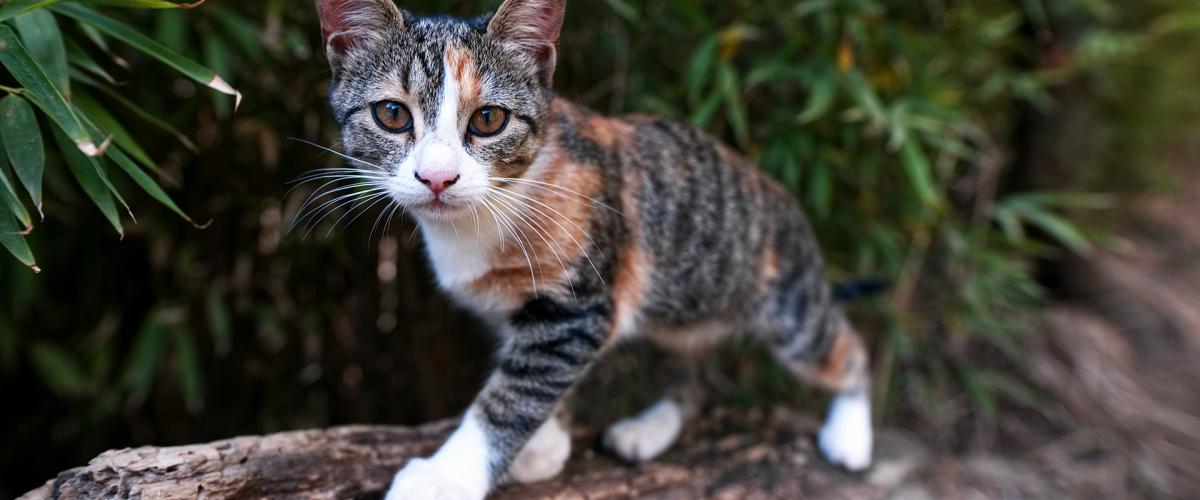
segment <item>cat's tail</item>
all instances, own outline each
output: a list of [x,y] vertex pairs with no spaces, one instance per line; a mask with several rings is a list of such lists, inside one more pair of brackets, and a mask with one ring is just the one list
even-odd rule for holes
[[840,303],[845,303],[852,302],[868,298],[882,293],[886,291],[891,287],[891,283],[883,279],[877,278],[858,278],[834,284],[832,288],[832,292],[834,301]]

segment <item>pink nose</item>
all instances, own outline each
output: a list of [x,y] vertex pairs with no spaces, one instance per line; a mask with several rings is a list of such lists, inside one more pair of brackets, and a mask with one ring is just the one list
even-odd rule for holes
[[435,195],[439,194],[453,185],[462,177],[456,172],[448,171],[440,171],[429,173],[424,173],[418,171],[414,174],[417,180],[431,189]]

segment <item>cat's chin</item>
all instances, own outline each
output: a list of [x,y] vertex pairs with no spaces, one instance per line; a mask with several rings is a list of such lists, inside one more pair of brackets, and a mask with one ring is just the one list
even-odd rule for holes
[[407,210],[415,217],[423,222],[451,222],[472,216],[472,212],[468,203],[458,202],[434,201],[423,203],[410,205]]

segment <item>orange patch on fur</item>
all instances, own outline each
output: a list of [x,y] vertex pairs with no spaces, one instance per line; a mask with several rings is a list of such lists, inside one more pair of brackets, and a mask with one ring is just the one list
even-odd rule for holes
[[482,82],[478,73],[473,56],[470,51],[464,48],[451,46],[445,50],[445,58],[447,68],[459,85],[459,94],[461,109],[467,110],[472,109],[477,102],[482,90]]
[[778,254],[774,248],[768,246],[765,250],[762,258],[760,270],[760,281],[764,286],[779,276],[780,262]]
[[[613,336],[631,333],[636,326],[638,313],[650,283],[650,278],[654,265],[650,257],[641,247],[641,227],[636,194],[641,186],[640,170],[628,169],[624,175],[621,193],[621,211],[629,231],[629,240],[618,255],[618,267],[616,281],[613,285],[615,305]],[[630,129],[626,131],[611,128],[605,129],[610,133],[631,134],[632,128],[623,123],[619,125]],[[608,140],[617,140],[615,135]],[[615,126],[606,124],[606,128]]]
[[859,384],[865,382],[867,358],[865,348],[860,337],[850,326],[843,321],[821,366],[817,367],[808,378],[813,383],[838,392],[854,388]]
[[633,137],[634,131],[632,126],[623,121],[598,115],[589,115],[578,125],[581,136],[608,148],[615,148],[622,142],[627,141]]
[[[523,183],[497,186],[507,195],[493,195],[493,207],[511,220],[511,228],[505,228],[505,241],[492,258],[492,270],[472,283],[471,288],[476,292],[506,303],[519,300],[533,292],[571,294],[565,285],[570,281],[570,271],[589,273],[595,272],[583,255],[591,240],[588,234],[591,216],[597,208],[586,197],[597,197],[601,184],[599,174],[593,169],[569,162],[565,154],[548,149],[542,153],[550,155],[542,165],[535,164],[526,175],[526,179],[556,186],[562,189],[539,187]],[[518,232],[515,239],[508,229]]]

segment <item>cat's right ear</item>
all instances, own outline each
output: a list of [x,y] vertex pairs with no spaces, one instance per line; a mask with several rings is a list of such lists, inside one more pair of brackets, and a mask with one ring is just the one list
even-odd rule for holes
[[382,39],[384,33],[402,28],[404,24],[403,13],[392,0],[315,0],[321,24],[322,39],[326,54],[332,67],[336,70],[343,56],[349,51]]

